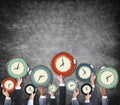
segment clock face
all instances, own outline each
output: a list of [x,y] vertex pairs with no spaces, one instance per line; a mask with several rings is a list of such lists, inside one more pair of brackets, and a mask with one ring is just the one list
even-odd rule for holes
[[52,65],[52,68],[56,74],[60,75],[61,74],[64,76],[68,76],[69,75],[74,71],[76,64],[75,59],[69,54],[65,52],[62,52],[58,54],[53,57],[51,67]]
[[102,69],[98,72],[97,81],[99,85],[107,89],[110,89],[116,87],[117,84],[119,79],[117,71],[115,69],[107,67],[106,67]]
[[29,95],[33,93],[35,93],[35,87],[31,84],[29,84],[25,86],[25,92]]
[[84,81],[89,81],[91,77],[91,75],[94,70],[92,66],[88,64],[83,63],[79,65],[78,66],[76,70],[76,75],[79,80]]
[[68,80],[66,84],[66,86],[67,90],[72,92],[73,91],[78,87],[78,85],[76,81],[74,80]]
[[53,93],[57,92],[58,88],[56,84],[53,83],[48,86],[48,91],[52,91]]
[[86,83],[87,84],[83,84],[81,87],[81,92],[85,95],[89,94],[87,93],[91,94],[92,90],[92,86],[91,85]]
[[35,67],[32,71],[31,76],[30,74],[32,82],[32,84],[36,87],[40,86],[44,86],[44,87],[48,85],[49,83],[50,81],[51,83],[52,76],[51,78],[51,74],[48,68],[44,66],[39,66]]
[[14,79],[10,78],[7,78],[2,81],[2,85],[3,89],[8,91],[9,93],[14,91],[16,85],[16,81]]
[[15,58],[11,60],[10,60],[7,65],[7,69],[8,73],[11,77],[16,78],[24,77],[27,73],[28,68],[27,64],[24,59],[20,58]]

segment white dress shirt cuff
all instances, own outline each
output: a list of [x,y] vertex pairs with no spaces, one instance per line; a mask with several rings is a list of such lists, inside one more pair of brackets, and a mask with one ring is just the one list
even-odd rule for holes
[[106,99],[108,97],[106,96],[102,96],[103,99]]
[[77,100],[76,96],[75,98],[72,98],[72,100]]
[[90,103],[90,100],[85,100],[85,103]]
[[40,96],[40,98],[46,98],[46,96]]
[[64,87],[65,85],[65,83],[61,83],[58,85]]
[[16,86],[15,88],[16,90],[20,90],[22,88],[20,86]]
[[55,99],[55,96],[52,96],[49,98],[54,99]]
[[10,97],[6,97],[5,99],[10,100],[11,98]]

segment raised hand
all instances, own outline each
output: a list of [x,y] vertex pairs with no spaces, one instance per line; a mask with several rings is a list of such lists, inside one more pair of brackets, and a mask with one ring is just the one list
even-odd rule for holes
[[33,91],[29,98],[30,99],[32,99],[33,100],[35,96],[35,92],[34,94]]
[[38,90],[41,96],[44,96],[45,95],[45,91],[44,87],[40,86],[39,88],[38,86]]
[[71,97],[76,98],[79,94],[79,90],[80,89],[76,88],[73,93],[73,96]]
[[106,89],[102,87],[100,87],[100,91],[102,96],[106,96]]
[[5,97],[9,97],[9,95],[8,91],[3,89],[2,92]]
[[92,86],[93,85],[95,84],[96,77],[97,76],[93,73],[92,72],[90,80]]
[[90,100],[91,96],[92,95],[88,93],[85,97],[85,100]]
[[62,75],[60,75],[59,77],[58,75],[58,79],[60,83],[60,84],[64,83],[64,80]]
[[49,96],[54,96],[54,93],[51,91],[47,92],[51,95]]
[[17,85],[19,88],[22,82],[22,78],[17,78]]

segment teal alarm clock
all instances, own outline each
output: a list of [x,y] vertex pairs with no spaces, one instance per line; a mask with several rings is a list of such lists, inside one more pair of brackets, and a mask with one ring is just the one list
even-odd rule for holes
[[32,83],[35,87],[43,86],[44,87],[49,86],[47,85],[51,82],[52,78],[52,75],[49,69],[46,67],[42,65],[40,66],[38,66],[31,70],[29,74],[30,74],[30,76]]
[[11,59],[7,64],[7,71],[10,76],[14,78],[18,78],[26,76],[28,72],[28,66],[26,62],[23,58],[13,58],[15,59]]
[[119,78],[117,70],[113,68],[109,67],[103,67],[105,68],[101,68],[98,73],[97,77],[97,81],[100,86],[106,88],[106,89],[110,89],[116,87],[117,83],[118,85]]
[[83,64],[79,64],[76,70],[76,77],[81,81],[85,82],[90,80],[91,76],[91,75],[94,71],[94,67],[91,65],[90,64],[82,63]]

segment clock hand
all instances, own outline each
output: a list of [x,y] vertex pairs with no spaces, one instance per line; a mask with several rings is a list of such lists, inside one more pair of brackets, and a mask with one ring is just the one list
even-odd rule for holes
[[108,79],[113,75],[110,75],[106,77],[107,83],[108,81]]
[[61,63],[60,67],[63,66],[64,66],[64,61],[62,56],[62,65]]
[[72,84],[69,86],[72,87],[74,85]]
[[10,85],[12,84],[8,84],[8,88],[10,88]]
[[18,62],[17,68],[13,68],[16,69],[20,68],[19,67],[19,64]]
[[52,90],[54,88],[52,87],[50,90]]
[[86,90],[88,94],[88,88],[86,86]]
[[37,81],[38,82],[42,77],[46,77],[44,75],[40,75]]
[[31,87],[30,86],[29,91],[31,91]]
[[83,68],[82,71],[84,72],[83,75],[87,73],[86,72]]
[[17,69],[19,68],[19,64],[18,62]]

